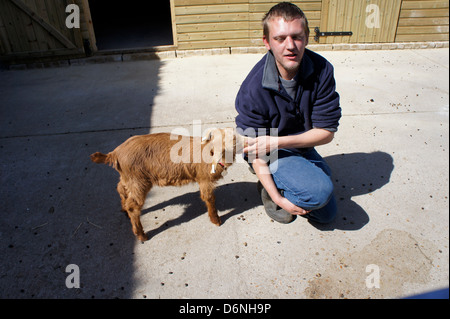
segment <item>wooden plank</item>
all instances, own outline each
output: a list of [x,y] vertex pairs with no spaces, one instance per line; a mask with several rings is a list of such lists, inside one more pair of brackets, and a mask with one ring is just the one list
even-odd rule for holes
[[[33,21],[28,15],[22,14],[21,13],[22,22],[25,26],[26,30],[26,36],[28,45],[28,49],[31,51],[41,51],[42,49],[39,44],[40,44],[37,37],[37,33],[43,29],[39,27],[36,22]],[[30,7],[30,9],[36,12],[37,8],[36,7],[36,2],[26,4]]]
[[[327,0],[326,4],[328,7],[328,13],[327,17],[322,17],[321,32],[353,31],[353,36],[332,36],[321,38],[319,43],[368,43],[391,42],[395,40],[395,32],[397,28],[398,15],[400,11],[401,0],[394,0],[390,1],[384,0],[371,0],[370,2],[366,0]],[[379,11],[380,20],[380,27],[374,26],[366,25],[366,20],[369,14],[375,14],[375,11],[367,12],[368,5],[376,5]]]
[[225,22],[238,21],[248,21],[248,13],[243,12],[241,13],[231,13],[215,14],[195,15],[177,16],[176,19],[177,24],[182,24],[205,23]]
[[426,1],[420,0],[422,1],[403,1],[402,8],[403,9],[407,10],[414,9],[422,9],[449,8],[449,1],[442,1],[444,0],[436,1]]
[[[323,32],[336,31],[336,27],[336,18],[337,8],[338,2],[335,0],[330,0],[328,4],[329,4],[329,11],[327,27],[328,28],[320,30]],[[329,37],[324,37],[324,43],[333,43],[333,38]]]
[[[262,30],[251,30],[249,33],[249,38],[252,39],[259,39],[261,42],[262,44],[263,32]],[[310,35],[309,39],[309,43],[314,43],[314,32],[311,32]]]
[[[313,20],[319,20],[321,19],[321,15],[320,11],[310,11],[308,12],[304,12],[308,20],[308,21]],[[249,21],[261,21],[263,18],[265,14],[266,13],[258,12],[250,12],[249,15]]]
[[389,23],[384,26],[383,32],[384,34],[380,42],[395,42],[396,31],[398,27],[399,16],[401,9],[402,1],[395,1],[393,6],[390,5],[391,1],[386,1],[385,6],[385,8],[383,12],[390,12],[391,16],[388,22]]
[[74,43],[73,43],[68,39],[58,30],[54,27],[48,23],[34,12],[27,6],[26,6],[22,0],[9,0],[34,20],[37,22],[54,37],[59,41],[67,48],[72,49],[76,49],[76,47]]
[[[420,35],[424,32],[428,32],[434,39],[448,36],[448,27],[449,23],[448,14],[448,1],[428,0],[392,0],[307,0],[303,1],[293,1],[307,14],[311,33],[310,42],[314,44],[314,26],[320,26],[321,31],[352,31],[354,36],[327,37],[321,38],[320,43],[365,43],[392,42],[398,39],[402,40],[409,36]],[[261,20],[266,12],[279,1],[260,0],[173,0],[175,9],[176,21],[176,31],[178,35],[179,49],[191,49],[240,46],[262,46],[262,29]],[[376,4],[380,11],[381,24],[379,28],[366,26],[366,19],[369,13],[365,11],[368,4]],[[414,41],[420,41],[417,37]]]
[[[307,1],[309,2],[292,2],[295,4],[304,12],[309,11],[320,11],[321,9],[321,2],[313,2]],[[249,5],[250,11],[251,12],[261,12],[266,13],[273,7],[274,3],[253,3]]]
[[[66,27],[65,21],[67,16],[66,9],[67,5],[71,4],[75,4],[75,0],[23,0],[32,10],[31,4],[36,2],[36,6],[39,11],[35,11],[43,20],[59,32],[70,42],[77,48],[83,48],[83,44],[81,36],[81,30],[77,28],[70,29]],[[46,29],[39,26],[39,30],[45,40],[50,44],[49,48],[62,48],[67,47],[65,43],[62,42],[52,34],[50,37]]]
[[[344,16],[342,20],[342,22],[341,26],[343,31],[349,31],[352,29],[352,25],[353,21],[352,22],[352,17],[349,18]],[[354,0],[348,0],[344,3],[346,3],[345,12],[354,12],[355,2]],[[342,36],[341,39],[341,41],[351,42],[351,37],[349,36]]]
[[395,41],[401,42],[408,41],[448,41],[449,25],[449,12],[448,14],[449,1],[439,1],[433,0],[425,1],[411,0],[413,1],[403,0],[402,7],[400,14]]
[[214,14],[217,13],[229,13],[248,12],[248,4],[235,4],[230,5],[220,5],[190,6],[176,7],[175,12],[176,16],[189,15]]
[[50,49],[44,52],[29,51],[19,52],[15,52],[11,54],[6,54],[5,56],[9,58],[39,58],[54,57],[62,55],[68,56],[69,55],[74,56],[78,56],[83,55],[84,51],[84,50],[80,48],[78,49],[70,49],[64,48],[62,49]]
[[192,49],[196,49],[219,48],[226,48],[233,47],[248,46],[252,43],[247,39],[232,39],[230,40],[218,40],[206,41],[184,42],[179,42],[178,49],[183,50]]
[[[61,1],[56,1],[57,5],[53,6],[53,11],[56,17],[55,23],[51,23],[55,28],[63,34],[65,38],[66,38],[78,48],[83,47],[80,29],[78,28],[67,28],[66,24],[66,20],[68,13],[65,12],[67,5],[71,4],[75,4],[73,0],[65,0]],[[81,14],[80,17],[81,19]]]
[[15,6],[9,1],[3,1],[0,13],[4,21],[6,32],[8,36],[8,42],[12,52],[28,51],[26,45],[22,40],[25,33],[25,29],[20,20],[19,15],[19,9]]
[[[343,28],[345,20],[351,20],[346,18],[346,14],[351,11],[352,13],[353,7],[350,9],[348,8],[349,0],[344,1],[340,0],[342,1],[338,1],[337,14],[335,25],[335,29],[331,31],[337,30],[335,31],[341,30],[343,31],[348,30]],[[348,43],[350,37],[348,36],[335,36],[337,37],[333,37],[334,42],[337,43]]]
[[238,46],[245,46],[249,45],[249,21],[248,23],[249,11],[248,0],[225,2],[213,0],[205,1],[199,1],[197,0],[186,2],[175,0],[175,12],[177,27],[178,49],[216,48]]
[[80,3],[80,8],[82,8],[82,12],[79,14],[81,14],[83,18],[81,19],[82,23],[82,31],[81,29],[83,39],[87,39],[89,40],[92,51],[94,52],[98,51],[96,44],[96,39],[89,5],[88,0],[78,0]]
[[[264,0],[250,0],[248,1],[250,4],[255,3],[271,3],[272,5],[276,5],[278,3],[282,1]],[[308,0],[300,1],[296,0],[298,1],[289,1],[297,5],[301,4],[303,2],[321,2],[325,0]]]
[[65,14],[66,5],[70,3],[71,5],[73,2],[73,0],[68,0],[52,1],[50,2],[47,0],[47,10],[51,18],[48,22],[51,26],[59,32],[72,43],[71,34],[70,29],[65,26],[66,12]]
[[[249,29],[250,31],[255,30],[263,30],[261,21],[252,21],[250,22],[249,23]],[[320,27],[321,20],[308,20],[310,32],[310,34],[314,34],[314,28],[316,27]]]
[[[65,47],[61,43],[54,38],[50,36],[48,32],[44,28],[40,27],[39,23],[34,21],[36,36],[38,40],[40,47],[41,51],[45,51],[51,48],[60,48]],[[48,3],[44,0],[38,0],[34,2],[36,8],[35,9],[36,14],[38,15],[47,22],[51,21],[50,20],[49,13],[47,9]],[[30,5],[30,1],[25,4]]]
[[419,10],[401,10],[400,17],[401,18],[413,18],[432,17],[448,17],[449,15],[449,11],[445,9],[423,9]]
[[418,34],[398,35],[397,34],[395,42],[419,42],[440,41],[449,41],[449,35],[448,33],[446,34]]
[[364,31],[363,22],[365,25],[365,10],[363,7],[364,3],[361,1],[355,1],[353,5],[353,11],[351,17],[351,25],[347,31],[351,31],[354,33],[353,34],[349,40],[350,43],[356,43],[361,40],[358,39],[364,39],[364,34],[362,34],[365,30]]
[[217,31],[245,30],[249,30],[249,23],[245,21],[241,22],[227,22],[213,23],[191,24],[185,24],[177,26],[177,31],[179,34],[184,33],[202,32]]
[[419,26],[438,25],[449,25],[449,18],[447,17],[434,17],[436,18],[430,17],[432,18],[404,18],[399,20],[399,27],[402,26]]
[[445,26],[415,26],[399,27],[397,33],[398,35],[409,34],[423,34],[444,33],[449,33],[449,26],[447,25]]
[[222,4],[243,3],[248,3],[248,1],[244,0],[174,0],[174,6],[177,7],[184,6],[188,6],[193,5],[191,6],[202,5],[207,5]]
[[177,25],[176,23],[175,4],[175,0],[170,0],[170,7],[171,21],[172,31],[173,45],[176,47],[178,44]]
[[235,39],[246,39],[250,36],[248,30],[243,30],[239,31],[223,31],[211,32],[197,33],[193,33],[179,34],[177,39],[181,42],[192,42],[196,41],[215,40],[219,40],[224,39],[222,40]]
[[0,8],[0,38],[1,54],[7,54],[12,52],[12,50],[10,44],[8,40],[8,36],[5,24],[1,14],[3,11],[4,10],[3,3],[1,3]]
[[[323,0],[321,3],[320,20],[319,30],[327,30],[328,24],[329,10],[330,0]],[[319,41],[317,42],[314,38],[314,42],[313,43],[326,43],[326,39],[324,38],[319,39]],[[309,31],[313,31],[315,30],[311,30]]]

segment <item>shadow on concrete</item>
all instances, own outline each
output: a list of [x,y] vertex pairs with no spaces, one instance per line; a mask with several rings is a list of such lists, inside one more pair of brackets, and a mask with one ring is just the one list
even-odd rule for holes
[[[120,211],[120,202],[115,187],[118,181],[118,173],[105,165],[97,165],[90,161],[89,155],[96,151],[109,152],[131,135],[148,133],[151,119],[153,99],[158,92],[159,72],[162,62],[155,60],[134,62],[73,66],[63,68],[1,72],[0,105],[0,178],[1,188],[0,211],[0,298],[126,298],[132,295],[134,251],[136,240],[130,229],[129,221]],[[71,264],[79,266],[80,288],[67,288],[66,279],[71,273],[66,272],[66,267]]]
[[357,230],[362,228],[369,222],[370,218],[365,210],[352,200],[352,197],[369,194],[389,183],[390,177],[394,167],[392,156],[380,151],[370,153],[355,153],[335,155],[324,158],[332,170],[335,188],[335,192],[338,208],[338,214],[334,222],[326,225],[322,225],[310,222],[316,227],[322,230],[332,230],[336,229],[345,230]]
[[[332,170],[335,187],[335,194],[338,204],[338,215],[332,223],[326,225],[310,222],[315,227],[324,231],[331,231],[335,229],[346,230],[357,230],[362,228],[370,221],[370,217],[364,209],[351,199],[355,196],[369,194],[389,183],[390,176],[394,168],[392,155],[382,152],[375,152],[371,153],[354,153],[329,156],[325,158]],[[216,198],[216,205],[223,224],[230,218],[262,204],[256,190],[256,183],[248,182],[237,182],[220,186],[215,190]],[[184,194],[142,210],[142,215],[163,209],[170,206],[183,206],[184,211],[181,215],[147,232],[150,239],[171,227],[185,223],[207,213],[206,206],[200,198],[200,193],[197,191]],[[231,210],[223,215],[219,212]]]
[[[235,182],[217,187],[215,191],[216,199],[216,205],[222,224],[225,224],[229,218],[240,214],[261,204],[261,200],[257,197],[256,183],[246,182]],[[149,239],[155,236],[169,228],[185,223],[200,216],[207,213],[207,209],[205,203],[201,200],[199,191],[182,194],[181,195],[143,210],[141,215],[144,215],[164,208],[169,206],[178,205],[185,206],[183,213],[177,218],[170,220],[156,228],[147,232]],[[224,214],[223,211],[232,210]]]

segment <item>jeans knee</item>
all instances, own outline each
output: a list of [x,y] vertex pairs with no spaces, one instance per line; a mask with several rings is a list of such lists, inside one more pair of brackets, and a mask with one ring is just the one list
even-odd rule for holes
[[309,202],[311,210],[312,209],[319,209],[325,206],[330,200],[330,199],[333,195],[334,188],[333,184],[330,179],[326,181],[322,181],[319,185],[319,183],[309,190],[310,194],[310,198]]
[[309,214],[305,215],[305,217],[313,221],[323,224],[327,224],[331,222],[336,218],[337,212],[337,206],[336,201],[334,196],[331,196],[331,197],[328,202],[325,206],[319,209],[311,211]]

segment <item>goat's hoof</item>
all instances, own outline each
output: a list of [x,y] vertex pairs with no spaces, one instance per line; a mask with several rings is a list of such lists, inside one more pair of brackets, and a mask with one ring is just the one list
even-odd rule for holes
[[138,234],[137,236],[139,240],[143,243],[148,240],[148,236],[144,234]]

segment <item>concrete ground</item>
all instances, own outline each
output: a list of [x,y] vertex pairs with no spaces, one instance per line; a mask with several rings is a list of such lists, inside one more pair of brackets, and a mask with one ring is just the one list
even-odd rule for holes
[[[216,189],[217,203],[224,224],[219,228],[210,223],[196,185],[156,188],[149,193],[141,220],[150,240],[142,244],[134,238],[128,218],[121,211],[115,188],[119,175],[110,167],[91,163],[88,156],[95,151],[109,152],[131,135],[167,131],[200,135],[206,128],[234,126],[234,100],[240,84],[262,54],[204,56],[159,60],[77,65],[56,68],[0,72],[0,179],[1,183],[0,218],[0,298],[398,298],[449,286],[449,53],[447,49],[420,50],[319,52],[333,63],[343,111],[340,127],[333,143],[317,148],[333,169],[339,212],[336,221],[326,226],[313,225],[301,217],[287,226],[273,222],[265,213],[256,189],[256,179],[241,160],[234,164]],[[77,283],[77,273],[81,288],[67,288]]]

